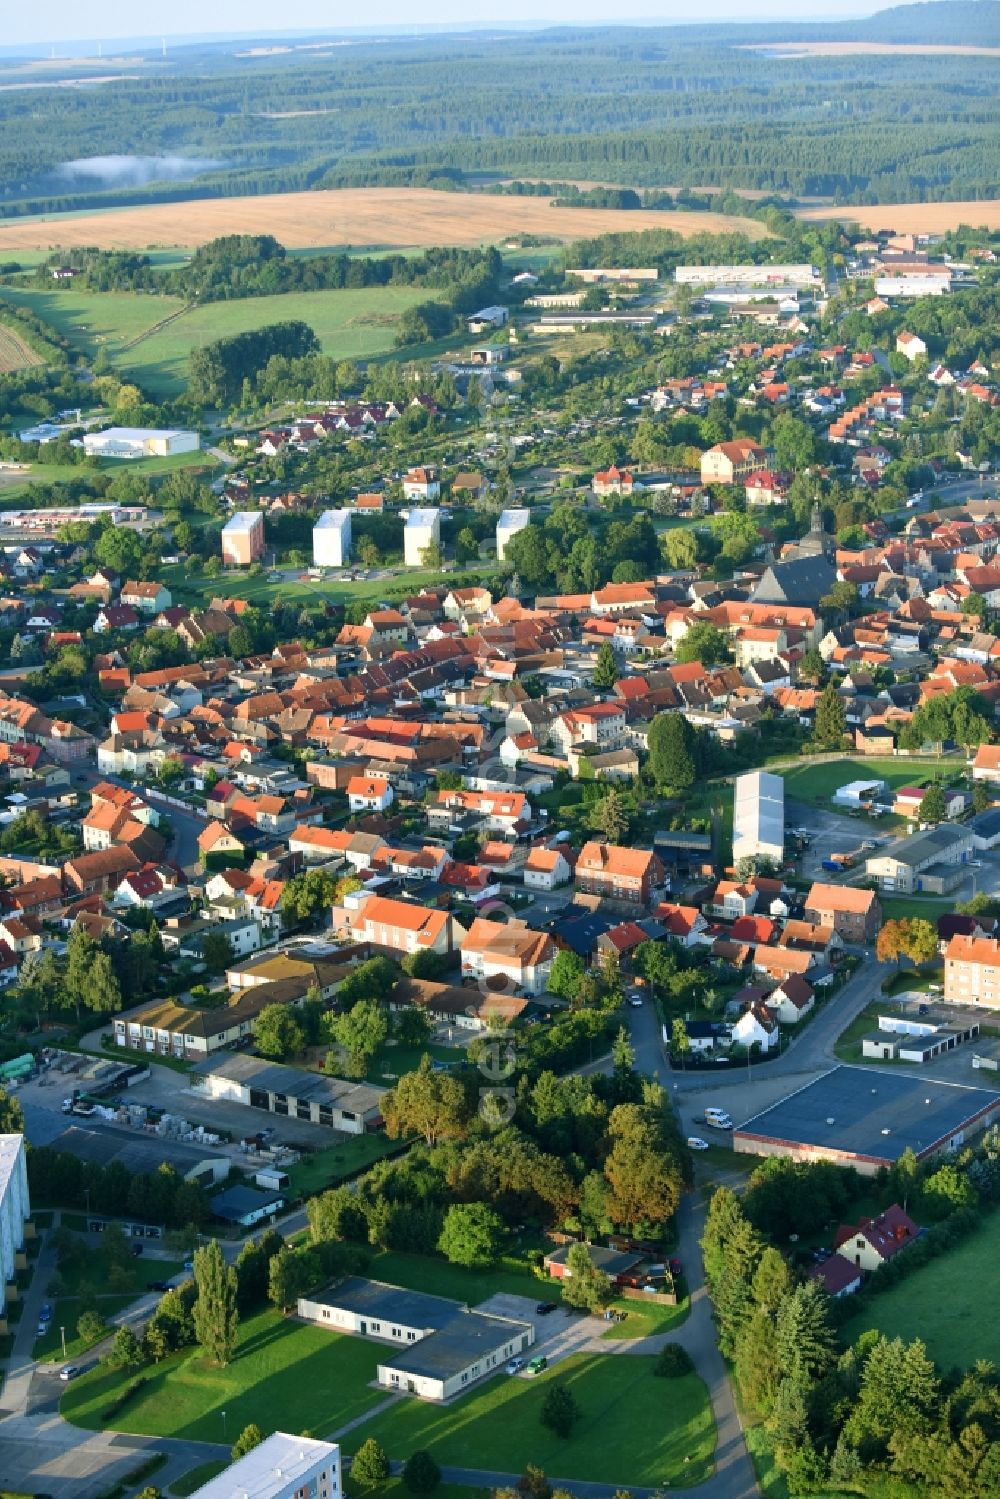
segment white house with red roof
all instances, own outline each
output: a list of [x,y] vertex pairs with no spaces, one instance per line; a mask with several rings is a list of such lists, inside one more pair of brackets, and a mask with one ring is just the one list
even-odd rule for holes
[[557,848],[533,848],[522,866],[523,881],[526,888],[549,891],[567,883],[572,877],[573,870],[561,849]]
[[392,803],[394,798],[393,787],[387,777],[376,775],[352,776],[345,788],[351,812],[370,811],[385,812]]

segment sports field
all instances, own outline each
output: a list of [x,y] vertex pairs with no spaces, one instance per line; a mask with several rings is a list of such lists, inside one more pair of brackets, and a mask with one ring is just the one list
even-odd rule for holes
[[9,289],[8,296],[46,320],[90,358],[102,347],[115,367],[157,395],[171,396],[183,388],[190,351],[227,335],[243,332],[273,322],[300,319],[314,329],[324,351],[337,358],[367,357],[392,348],[397,320],[408,307],[427,297],[425,288],[387,287],[307,292],[185,307],[179,298],[135,293],[95,293],[27,288]]
[[918,785],[936,774],[963,773],[964,767],[959,762],[936,759],[903,758],[866,760],[846,758],[833,761],[810,762],[782,771],[787,796],[809,802],[829,800],[838,789],[855,781],[883,780],[891,792],[908,785]]
[[852,1342],[867,1328],[877,1328],[889,1337],[901,1336],[906,1342],[918,1337],[926,1343],[928,1351],[942,1369],[967,1368],[980,1358],[1000,1363],[1000,1324],[993,1316],[983,1316],[983,1309],[995,1304],[1000,1291],[1000,1221],[994,1213],[972,1236],[905,1278],[898,1285],[876,1295],[869,1306],[842,1326],[845,1339]]
[[440,192],[421,188],[359,188],[204,200],[20,220],[0,225],[0,255],[22,249],[69,248],[94,245],[109,248],[144,248],[150,246],[198,246],[220,235],[270,233],[288,248],[320,246],[395,247],[480,244],[527,233],[567,240],[651,228],[672,228],[684,236],[738,229],[753,238],[767,237],[767,228],[754,220],[709,213],[553,208],[551,199]]

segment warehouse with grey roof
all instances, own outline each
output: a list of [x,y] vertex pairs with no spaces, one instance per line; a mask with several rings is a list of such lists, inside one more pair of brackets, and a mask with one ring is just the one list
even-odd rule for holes
[[870,1067],[837,1066],[738,1127],[732,1134],[734,1152],[806,1161],[827,1160],[870,1176],[891,1165],[909,1148],[922,1161],[953,1152],[1000,1119],[1000,1092]]

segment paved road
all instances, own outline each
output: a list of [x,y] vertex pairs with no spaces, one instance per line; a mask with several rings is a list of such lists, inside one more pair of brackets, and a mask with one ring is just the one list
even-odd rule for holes
[[[174,839],[168,850],[168,857],[179,865],[189,874],[198,873],[200,868],[197,838],[205,826],[205,820],[151,796],[151,805],[169,819],[174,831]],[[88,793],[97,782],[105,781],[144,796],[148,794],[142,785],[134,785],[112,774],[102,774],[90,765],[74,771],[74,783]]]

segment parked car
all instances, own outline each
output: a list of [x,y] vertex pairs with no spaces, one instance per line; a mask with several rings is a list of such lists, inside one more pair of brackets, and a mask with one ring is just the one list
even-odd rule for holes
[[131,1251],[133,1257],[141,1257],[144,1252],[144,1246],[140,1243],[132,1244]]
[[543,1355],[539,1355],[530,1360],[526,1367],[527,1374],[535,1375],[541,1373],[547,1366],[547,1358]]
[[687,1138],[686,1143],[689,1149],[697,1151],[707,1150],[709,1147],[709,1143],[699,1136],[692,1136]]
[[641,996],[637,994],[632,994],[628,996],[628,1004],[632,1007],[642,1007],[643,1003],[643,1000]]
[[525,1359],[517,1357],[510,1360],[506,1366],[506,1371],[508,1375],[516,1375],[525,1365]]
[[547,1315],[557,1309],[558,1303],[549,1301],[551,1302],[541,1302],[536,1305],[536,1314],[541,1315]]
[[183,1267],[185,1271],[193,1272],[194,1268],[194,1263],[193,1259],[186,1259],[183,1263]]
[[669,1267],[672,1275],[676,1277],[682,1275],[682,1263],[678,1257],[674,1256],[669,1259]]
[[59,1376],[60,1380],[67,1382],[72,1380],[79,1376],[83,1371],[80,1366],[72,1364],[66,1364],[60,1371]]
[[147,1283],[149,1291],[166,1292],[171,1289],[171,1282],[163,1280],[155,1280]]
[[41,1307],[39,1315],[41,1320],[47,1321],[51,1320],[52,1314],[52,1308],[50,1304],[46,1302]]

